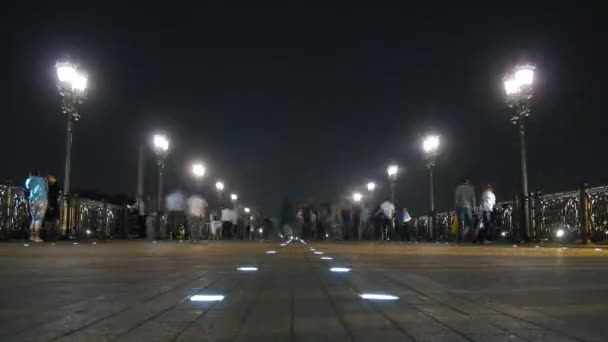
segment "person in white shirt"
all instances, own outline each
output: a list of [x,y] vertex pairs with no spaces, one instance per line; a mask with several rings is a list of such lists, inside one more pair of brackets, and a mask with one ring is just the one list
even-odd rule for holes
[[166,197],[166,201],[167,219],[169,227],[169,238],[176,238],[179,236],[181,228],[184,224],[185,219],[184,215],[185,205],[185,197],[183,193],[179,188],[170,193]]
[[496,197],[493,191],[492,185],[488,184],[483,192],[481,196],[481,203],[480,205],[481,217],[485,231],[486,236],[486,240],[493,240],[495,232],[495,226],[493,216],[494,210],[496,203]]
[[232,236],[232,231],[234,226],[237,222],[237,217],[236,212],[232,209],[226,207],[221,210],[222,231],[221,235],[231,240]]
[[187,227],[189,231],[190,239],[193,242],[198,242],[201,237],[203,225],[207,203],[203,197],[194,194],[187,198],[187,210],[186,214],[187,222]]
[[380,239],[383,240],[388,239],[390,233],[393,226],[393,220],[395,212],[395,206],[391,201],[387,199],[381,204],[379,209],[376,214],[379,218],[380,222]]

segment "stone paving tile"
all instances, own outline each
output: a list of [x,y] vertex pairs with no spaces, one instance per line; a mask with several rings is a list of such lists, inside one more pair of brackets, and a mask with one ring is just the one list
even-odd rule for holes
[[[94,247],[65,245],[54,248],[17,248],[10,244],[0,244],[0,341],[233,341],[521,341],[606,341],[608,327],[603,322],[608,309],[601,304],[607,300],[608,260],[600,258],[588,259],[561,255],[559,261],[551,254],[510,256],[504,250],[493,256],[487,253],[477,257],[468,247],[450,248],[448,255],[437,254],[440,248],[425,249],[383,244],[322,243],[318,247],[335,260],[323,261],[299,243],[281,249],[277,243],[242,243],[221,242],[196,245],[169,243],[101,243]],[[187,296],[200,291],[221,291],[228,297],[220,303],[190,303]],[[362,291],[386,292],[401,297],[395,302],[364,301],[357,296]],[[236,272],[235,267],[246,264],[261,266],[258,272],[246,274]],[[329,266],[352,266],[353,272],[344,275],[328,272]],[[44,296],[29,296],[40,288],[44,288]],[[277,255],[265,255],[267,249],[277,249]],[[19,271],[11,267],[19,261]]]

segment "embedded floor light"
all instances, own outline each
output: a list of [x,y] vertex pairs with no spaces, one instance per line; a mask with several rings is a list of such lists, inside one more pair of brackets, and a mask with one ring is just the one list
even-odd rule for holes
[[266,254],[276,254],[276,251],[272,250],[268,251],[267,250]]
[[191,296],[190,299],[192,301],[211,302],[217,301],[221,301],[226,297],[222,295],[193,295],[195,296]]
[[362,293],[364,294],[360,294],[359,296],[364,299],[377,300],[395,300],[399,299],[399,297],[391,295],[385,294],[378,294],[366,293]]
[[320,258],[323,260],[333,260],[333,258],[332,257],[324,256]]
[[331,270],[329,271],[333,272],[340,273],[350,272],[351,270],[350,268],[342,267],[333,267],[329,269]]
[[237,270],[240,271],[249,272],[256,271],[259,269],[256,267],[238,267]]
[[320,251],[315,251],[314,254],[321,255],[323,255],[325,253]]

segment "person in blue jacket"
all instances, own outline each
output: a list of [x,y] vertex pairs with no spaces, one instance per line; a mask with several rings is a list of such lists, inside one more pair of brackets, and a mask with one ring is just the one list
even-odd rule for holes
[[32,219],[30,227],[30,240],[37,242],[43,242],[40,238],[40,232],[48,203],[48,184],[46,178],[40,177],[37,171],[32,171],[25,183],[25,187],[29,192],[29,199],[31,218]]

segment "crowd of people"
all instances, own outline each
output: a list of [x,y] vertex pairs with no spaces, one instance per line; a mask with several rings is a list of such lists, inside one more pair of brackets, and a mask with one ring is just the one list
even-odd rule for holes
[[165,197],[165,215],[159,218],[156,212],[147,213],[145,209],[142,209],[145,205],[143,200],[138,200],[133,209],[137,210],[140,217],[139,222],[145,222],[145,236],[150,239],[187,240],[197,242],[204,239],[213,240],[251,240],[264,238],[265,235],[272,231],[271,222],[268,218],[261,219],[247,212],[236,203],[229,205],[221,204],[216,210],[209,210],[209,204],[204,197],[196,193],[186,195],[181,189],[177,188]]
[[[407,208],[397,206],[388,198],[375,205],[371,203],[345,201],[337,205],[323,205],[315,206],[307,203],[298,208],[295,225],[288,224],[283,227],[283,231],[288,235],[295,235],[310,239],[365,240],[400,240],[405,241],[414,240],[418,241],[420,237],[417,231],[416,218],[412,217]],[[483,185],[479,206],[478,205],[474,187],[468,179],[456,187],[455,196],[455,207],[456,217],[451,228],[458,241],[469,241],[475,243],[492,241],[496,239],[495,209],[496,199],[492,185]]]
[[[146,212],[144,199],[139,198],[130,208],[137,212],[139,225],[144,236],[151,239],[190,240],[194,242],[204,239],[218,240],[226,239],[250,240],[263,238],[275,233],[273,222],[268,218],[259,218],[247,213],[234,202],[229,205],[222,204],[210,212],[207,200],[201,195],[194,193],[187,195],[179,188],[168,194],[165,199],[165,212],[160,218],[156,212]],[[324,205],[316,206],[306,203],[297,210],[295,222],[284,222],[278,235],[289,236],[299,236],[305,239],[370,240],[418,240],[415,221],[406,208],[399,208],[388,198],[374,206],[368,202],[358,202],[344,201],[337,205]],[[479,205],[473,185],[468,179],[456,187],[455,196],[456,218],[452,227],[458,241],[484,242],[496,240],[495,208],[496,200],[492,185],[483,185]],[[31,220],[29,239],[35,242],[42,241],[41,232],[45,232],[45,240],[55,240],[62,234],[59,227],[60,211],[59,199],[61,194],[56,177],[51,173],[42,178],[37,171],[32,171],[26,181],[25,186],[28,195]]]
[[[496,239],[496,217],[495,213],[496,197],[492,186],[488,184],[482,187],[482,193],[479,207],[477,207],[477,202],[474,187],[467,178],[463,183],[457,186],[455,194],[455,203],[457,219],[455,221],[457,225],[457,241],[470,241],[474,243],[481,242],[492,241]],[[477,211],[479,215],[473,215]]]
[[410,234],[410,228],[409,224],[412,218],[406,208],[397,209],[390,199],[386,199],[374,207],[367,203],[352,203],[345,201],[337,205],[322,205],[316,206],[306,203],[298,209],[295,222],[284,224],[283,231],[287,236],[292,235],[301,236],[306,239],[320,240],[324,239],[345,240],[393,240],[398,239],[409,240]]

